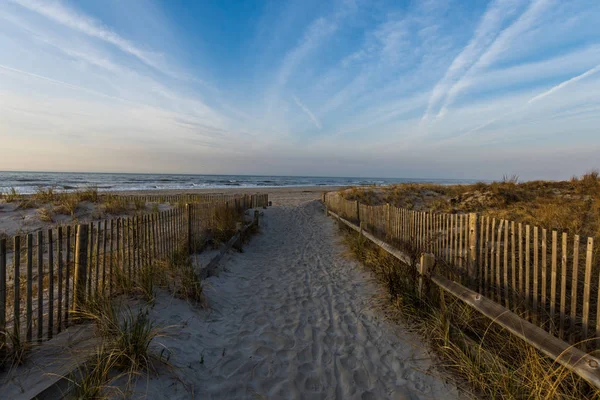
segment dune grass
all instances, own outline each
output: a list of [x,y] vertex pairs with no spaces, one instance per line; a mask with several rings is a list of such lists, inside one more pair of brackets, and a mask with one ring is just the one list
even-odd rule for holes
[[91,360],[80,368],[69,378],[73,387],[74,397],[83,399],[92,398],[107,398],[109,393],[120,390],[110,384],[122,376],[127,376],[127,386],[131,385],[142,372],[153,370],[153,362],[161,360],[161,355],[151,349],[151,343],[157,338],[163,335],[164,329],[157,326],[155,322],[151,319],[147,308],[141,307],[136,311],[128,307],[123,307],[106,296],[96,296],[86,302],[82,309],[73,314],[75,319],[93,321],[100,339],[100,344]]
[[[348,200],[356,200],[367,205],[380,205],[388,203],[393,206],[420,211],[451,213],[469,213],[476,212],[491,218],[510,220],[550,230],[565,232],[571,236],[576,234],[582,237],[600,237],[600,172],[593,170],[580,177],[574,177],[568,181],[540,181],[520,182],[517,176],[506,176],[502,181],[489,183],[478,183],[470,185],[404,184],[381,187],[350,188],[339,192],[342,197]],[[600,256],[600,249],[595,249],[596,256]]]
[[0,369],[6,368],[11,369],[16,366],[22,365],[25,361],[28,353],[31,347],[29,343],[27,343],[21,335],[20,332],[14,333],[10,331],[5,331],[0,336]]
[[439,364],[450,374],[457,386],[476,398],[523,399],[600,399],[600,391],[595,389],[578,376],[510,333],[459,300],[430,284],[426,286],[426,296],[419,298],[416,292],[416,274],[414,262],[412,266],[403,263],[366,239],[340,224],[350,253],[374,272],[388,291],[389,299],[388,315],[393,319],[402,321],[426,340],[430,348],[439,356]]
[[102,206],[105,213],[115,215],[126,213],[129,209],[129,205],[127,201],[123,198],[119,196],[112,195],[108,195],[103,198]]
[[46,207],[42,207],[37,210],[38,216],[41,221],[46,222],[54,222],[54,214],[52,210],[50,208]]

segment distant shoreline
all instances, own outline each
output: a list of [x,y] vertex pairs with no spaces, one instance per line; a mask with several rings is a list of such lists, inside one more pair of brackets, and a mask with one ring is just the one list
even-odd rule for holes
[[241,187],[219,188],[182,189],[160,189],[138,190],[102,191],[101,193],[107,193],[129,195],[137,194],[138,195],[149,195],[156,194],[165,195],[184,194],[207,193],[224,193],[228,194],[233,193],[245,193],[249,194],[256,193],[309,193],[333,191],[339,190],[345,188],[351,187],[351,185],[346,186],[292,186],[270,187]]

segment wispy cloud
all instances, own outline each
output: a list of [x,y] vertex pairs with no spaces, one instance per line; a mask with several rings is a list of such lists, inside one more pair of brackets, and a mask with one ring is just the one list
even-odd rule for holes
[[465,73],[479,58],[486,49],[495,39],[506,20],[510,18],[517,9],[521,2],[517,0],[508,1],[494,0],[489,4],[476,29],[473,36],[469,42],[452,62],[441,80],[437,83],[433,89],[425,112],[422,118],[423,121],[429,120],[430,114],[447,95],[449,91]]
[[532,98],[528,102],[529,105],[544,98],[562,89],[567,86],[577,82],[587,77],[600,71],[600,65],[599,65],[581,74],[564,81],[559,84],[540,94]]
[[534,0],[525,11],[518,19],[500,33],[496,38],[474,63],[467,70],[448,90],[443,103],[437,115],[440,118],[447,114],[449,108],[460,94],[470,85],[469,79],[485,68],[489,66],[510,48],[512,42],[537,24],[543,12],[554,0]]
[[318,129],[322,129],[322,127],[321,123],[316,116],[312,113],[310,109],[303,104],[296,96],[292,96],[295,102],[307,115]]
[[9,0],[32,11],[42,15],[60,24],[111,44],[115,46],[124,52],[134,56],[146,64],[167,74],[172,74],[164,64],[162,55],[152,52],[143,50],[130,41],[115,33],[95,20],[64,6],[60,3],[53,0],[46,1],[30,0]]
[[[222,19],[211,18],[200,3],[192,19],[170,3],[148,0],[142,4],[108,0],[101,5],[70,0],[12,0],[0,3],[0,114],[7,152],[26,147],[51,169],[64,168],[69,149],[77,152],[78,169],[100,169],[105,159],[122,168],[195,172],[224,172],[234,167],[248,172],[382,175],[393,174],[420,175],[429,168],[428,176],[457,176],[479,171],[463,160],[494,148],[486,174],[512,160],[518,149],[545,146],[543,158],[566,146],[600,147],[595,127],[600,119],[600,44],[596,34],[600,11],[596,0],[562,2],[555,0],[492,0],[481,2],[436,1],[414,2],[343,0],[307,3],[301,0],[252,8],[247,16],[224,12]],[[0,168],[14,168],[20,159],[11,156],[0,159]],[[417,155],[426,151],[437,161],[425,163]],[[590,158],[576,158],[576,168],[584,169]],[[60,142],[64,148],[47,151]]]

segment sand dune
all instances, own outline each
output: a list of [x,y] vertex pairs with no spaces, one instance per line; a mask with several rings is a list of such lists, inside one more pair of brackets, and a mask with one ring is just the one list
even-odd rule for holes
[[176,368],[159,376],[138,382],[138,395],[151,394],[152,398],[185,398],[220,399],[255,398],[290,399],[302,398],[353,399],[426,399],[457,398],[456,390],[431,371],[431,360],[416,337],[395,324],[385,321],[373,301],[383,293],[369,272],[355,262],[343,256],[344,249],[334,222],[325,216],[319,202],[311,201],[299,205],[274,207],[264,211],[261,233],[254,237],[241,254],[229,254],[223,262],[224,272],[204,282],[211,310],[197,311],[181,301],[164,297],[159,299],[153,313],[163,325],[184,324],[172,336],[160,340],[173,351],[171,361]]

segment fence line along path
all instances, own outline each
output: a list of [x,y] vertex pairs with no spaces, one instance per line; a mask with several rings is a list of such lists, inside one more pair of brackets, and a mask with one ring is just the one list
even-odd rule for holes
[[[432,363],[417,337],[385,319],[374,304],[385,295],[377,280],[357,262],[344,256],[345,250],[333,221],[324,215],[322,206],[317,200],[295,205],[288,203],[280,207],[269,207],[261,218],[261,232],[244,249],[243,253],[229,253],[222,262],[226,272],[212,278],[205,295],[211,300],[210,325],[193,317],[189,327],[177,338],[165,338],[164,344],[176,354],[193,355],[185,360],[176,356],[171,359],[181,381],[194,388],[194,395],[200,398],[236,399],[249,397],[280,398],[338,398],[342,399],[423,398],[455,398],[456,390],[428,371]],[[178,398],[174,392],[164,393],[164,388],[173,384],[172,376],[140,382],[140,393],[157,393],[155,398]],[[189,398],[189,393],[181,393],[179,398]]]
[[600,384],[598,359],[583,356],[586,352],[600,351],[600,296],[599,289],[600,269],[594,259],[594,238],[577,235],[570,236],[565,232],[552,231],[514,221],[492,218],[475,214],[454,214],[422,212],[394,207],[390,205],[371,206],[344,199],[337,193],[325,193],[322,198],[328,208],[357,230],[368,232],[375,242],[393,254],[402,253],[401,259],[416,260],[423,254],[431,254],[436,266],[436,273],[440,278],[438,284],[454,291],[455,296],[466,290],[474,296],[490,302],[488,310],[501,306],[503,310],[509,310],[537,329],[529,329],[530,343],[542,341],[548,342],[542,350],[576,347],[582,351],[572,360],[586,362],[581,367],[585,373],[590,372],[596,385]]
[[[178,205],[172,209],[154,213],[148,213],[78,225],[57,226],[51,229],[0,240],[0,340],[5,341],[9,337],[25,339],[29,343],[40,343],[51,338],[71,324],[70,311],[80,302],[98,293],[113,294],[116,279],[135,280],[141,268],[160,260],[165,260],[181,249],[181,244],[188,243],[187,251],[196,251],[194,245],[202,232],[214,224],[217,211],[222,208],[240,210],[267,206],[269,197],[265,194],[249,195],[208,195],[142,196],[145,201],[168,201]],[[187,205],[180,202],[187,201]]]

